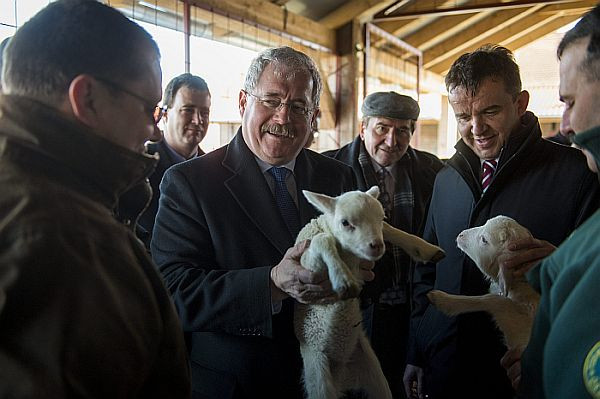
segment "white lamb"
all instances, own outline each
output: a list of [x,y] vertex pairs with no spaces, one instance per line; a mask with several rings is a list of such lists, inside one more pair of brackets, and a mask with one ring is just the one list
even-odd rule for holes
[[504,274],[498,263],[498,256],[503,252],[510,241],[523,238],[531,237],[531,233],[525,228],[509,217],[503,216],[496,216],[486,222],[483,226],[468,229],[460,233],[457,238],[457,246],[470,257],[485,276],[491,281],[490,294],[479,296],[465,296],[448,294],[437,290],[429,291],[428,296],[430,302],[447,315],[453,316],[468,312],[484,311],[489,312],[504,335],[506,345],[509,349],[520,346],[524,347],[528,342],[537,306],[539,302],[539,294],[529,285],[524,276],[516,277],[511,273]]
[[335,198],[320,194],[304,191],[305,198],[323,214],[306,225],[299,233],[297,242],[311,238],[310,245],[301,258],[302,265],[313,272],[327,269],[332,286],[341,299],[351,298],[324,305],[310,305],[296,304],[294,319],[296,335],[299,340],[304,366],[304,385],[308,399],[339,399],[345,390],[364,389],[371,399],[393,398],[378,361],[361,326],[361,314],[357,297],[363,283],[359,277],[359,263],[361,259],[375,261],[383,255],[385,250],[384,240],[400,246],[413,258],[420,261],[441,259],[443,252],[438,248],[417,237],[396,229],[384,222],[384,211],[378,200],[379,190],[375,185],[366,192],[352,191]]

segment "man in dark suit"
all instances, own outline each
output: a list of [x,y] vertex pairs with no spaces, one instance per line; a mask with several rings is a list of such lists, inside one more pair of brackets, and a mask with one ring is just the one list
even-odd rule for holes
[[288,47],[265,50],[251,64],[238,102],[243,125],[229,144],[202,157],[173,166],[165,173],[151,247],[153,256],[171,293],[187,336],[192,368],[194,398],[301,398],[301,361],[298,343],[293,332],[293,302],[311,303],[334,298],[327,276],[314,274],[301,267],[298,261],[307,243],[293,246],[299,227],[317,215],[303,196],[301,189],[334,195],[353,189],[355,185],[351,169],[341,163],[304,148],[318,112],[322,82],[314,62],[306,55]]
[[159,153],[160,160],[153,174],[149,178],[153,193],[150,203],[138,220],[138,234],[147,245],[149,245],[156,215],[158,209],[159,185],[166,170],[173,165],[204,154],[199,145],[206,135],[209,123],[210,114],[211,96],[209,89],[204,79],[189,73],[185,73],[174,78],[168,83],[163,97],[164,119],[164,137],[162,141],[147,144],[147,153],[152,154]]
[[[393,226],[413,234],[419,233],[431,195],[436,174],[444,165],[435,155],[412,148],[410,142],[420,110],[418,103],[410,97],[393,92],[375,92],[366,97],[361,108],[363,116],[360,133],[352,142],[339,149],[323,153],[351,166],[357,180],[359,189],[364,191],[374,185],[378,185],[382,193],[379,198],[386,211],[386,217]],[[413,263],[405,252],[388,244],[386,254],[376,265],[377,278],[365,287],[362,294],[363,300],[365,323],[373,347],[379,359],[393,394],[394,398],[405,398],[404,388],[400,377],[404,371],[410,314],[408,278]]]

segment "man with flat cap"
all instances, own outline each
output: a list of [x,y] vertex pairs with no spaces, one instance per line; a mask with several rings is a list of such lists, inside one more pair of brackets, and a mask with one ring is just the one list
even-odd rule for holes
[[[381,193],[379,199],[385,209],[387,221],[394,226],[410,233],[419,234],[432,192],[435,176],[444,164],[434,155],[413,149],[410,144],[420,110],[418,103],[410,97],[393,92],[375,92],[366,97],[361,108],[363,116],[359,135],[350,143],[337,150],[323,153],[351,166],[356,177],[358,188],[363,191],[374,185],[379,185]],[[412,265],[408,255],[398,248],[387,243],[385,256],[376,264],[376,279],[365,286],[363,295],[365,326],[393,393],[394,398],[405,398],[401,377],[404,371],[410,310],[409,276],[412,270]]]

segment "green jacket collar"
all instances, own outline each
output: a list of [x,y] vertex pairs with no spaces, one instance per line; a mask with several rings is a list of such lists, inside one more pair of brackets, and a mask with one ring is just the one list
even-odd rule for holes
[[572,138],[574,143],[590,152],[593,155],[597,165],[600,167],[600,126],[596,126],[596,127],[575,135]]
[[26,97],[11,95],[0,95],[0,158],[10,158],[14,163],[41,166],[38,170],[46,174],[48,178],[56,180],[102,203],[111,209],[117,204],[119,196],[135,184],[147,177],[155,168],[157,159],[147,154],[139,154],[111,142],[96,134],[86,126],[74,120],[67,118],[52,107]]

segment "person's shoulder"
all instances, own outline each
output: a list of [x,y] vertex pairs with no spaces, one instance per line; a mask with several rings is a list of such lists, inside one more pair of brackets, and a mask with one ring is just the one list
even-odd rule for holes
[[322,155],[333,158],[337,159],[347,164],[351,163],[354,159],[358,157],[360,146],[361,140],[359,136],[353,139],[353,140],[339,148],[334,149],[321,152]]
[[445,164],[439,157],[432,153],[420,150],[415,149],[411,147],[419,161],[425,162],[439,169],[441,169],[444,165]]
[[352,173],[351,167],[337,159],[325,155],[321,153],[318,153],[309,149],[304,149],[306,156],[320,168],[329,168],[338,169],[344,172]]
[[345,156],[350,150],[350,148],[354,142],[354,141],[351,142],[339,148],[334,149],[321,152],[322,155],[332,158],[337,158],[335,159]]
[[225,156],[227,146],[224,146],[201,156],[190,159],[172,166],[171,170],[186,174],[204,173],[202,171],[209,167],[213,168],[216,166],[220,166]]
[[586,175],[592,173],[587,166],[587,162],[585,157],[581,150],[573,147],[564,146],[541,138],[538,144],[539,149],[538,154],[539,158],[549,167],[555,167],[563,169],[564,174],[574,173],[578,171]]

